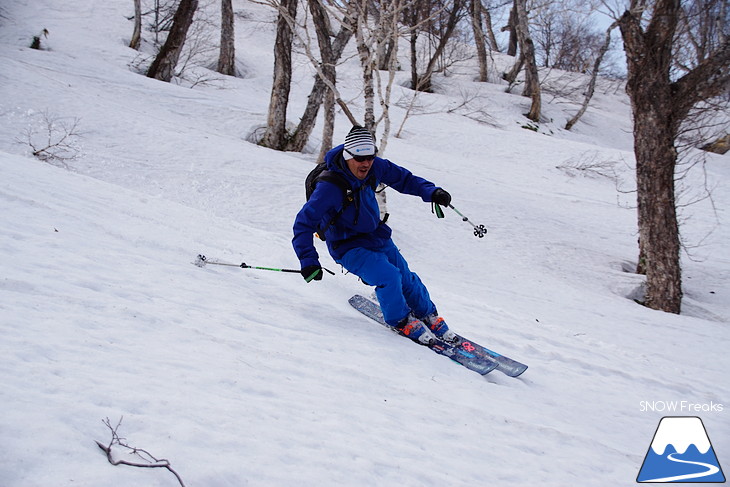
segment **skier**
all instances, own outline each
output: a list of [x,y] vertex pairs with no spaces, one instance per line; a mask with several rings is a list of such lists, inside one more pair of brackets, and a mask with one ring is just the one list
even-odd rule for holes
[[402,193],[421,197],[424,201],[446,206],[451,202],[451,195],[443,189],[384,158],[377,157],[377,149],[372,134],[364,127],[354,126],[345,138],[345,142],[327,152],[325,159],[327,170],[347,182],[350,191],[345,191],[331,179],[320,179],[310,197],[298,213],[293,226],[293,246],[301,264],[301,273],[307,282],[321,279],[323,274],[312,236],[318,231],[326,241],[329,252],[336,262],[368,284],[376,287],[376,293],[386,322],[416,342],[428,345],[435,337],[452,342],[455,336],[437,310],[420,278],[412,271],[391,238],[392,229],[381,218],[374,191],[378,184],[383,183]]

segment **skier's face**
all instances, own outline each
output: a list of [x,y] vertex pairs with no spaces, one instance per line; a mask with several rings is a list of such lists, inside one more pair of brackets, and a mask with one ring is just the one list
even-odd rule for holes
[[375,156],[373,154],[372,158],[364,159],[360,156],[359,158],[364,160],[358,161],[353,158],[346,160],[349,169],[354,176],[360,180],[364,180],[367,176],[372,166],[373,162]]

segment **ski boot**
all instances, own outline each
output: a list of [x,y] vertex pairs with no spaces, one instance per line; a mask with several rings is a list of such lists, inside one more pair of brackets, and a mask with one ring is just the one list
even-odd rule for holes
[[421,320],[433,333],[438,338],[447,342],[452,343],[457,340],[456,334],[452,331],[451,331],[443,318],[434,313],[425,317]]
[[435,341],[436,337],[421,320],[417,319],[411,312],[407,317],[401,320],[396,327],[401,333],[412,340],[424,345],[428,345]]

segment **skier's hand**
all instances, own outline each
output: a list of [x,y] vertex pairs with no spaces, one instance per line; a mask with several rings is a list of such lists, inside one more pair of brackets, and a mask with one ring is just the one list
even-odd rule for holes
[[436,188],[432,194],[431,199],[432,202],[445,207],[450,205],[451,201],[451,195],[446,191],[441,188]]
[[301,273],[306,282],[311,282],[313,279],[318,281],[322,279],[323,273],[321,265],[311,265],[305,267],[301,269]]

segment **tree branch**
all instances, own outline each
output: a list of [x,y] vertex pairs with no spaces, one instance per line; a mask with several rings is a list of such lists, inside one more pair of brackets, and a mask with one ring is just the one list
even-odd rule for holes
[[685,116],[698,101],[711,99],[723,93],[730,84],[730,39],[725,39],[723,45],[681,78],[672,84],[672,95],[675,101],[677,108],[683,110]]
[[[121,424],[123,418],[122,417],[114,428],[112,426],[108,417],[103,422],[109,429],[112,434],[112,438],[107,446],[98,441],[95,442],[99,448],[106,453],[109,463],[115,466],[122,465],[144,468],[165,468],[171,472],[177,479],[181,487],[186,487],[180,475],[170,466],[169,460],[164,459],[158,459],[145,450],[132,447],[124,443],[125,439],[120,438],[117,431]],[[115,459],[112,449],[115,445],[128,450],[130,455],[136,455],[140,461],[131,461]]]

